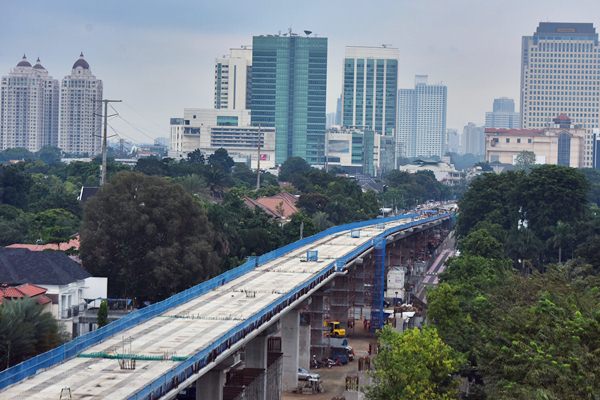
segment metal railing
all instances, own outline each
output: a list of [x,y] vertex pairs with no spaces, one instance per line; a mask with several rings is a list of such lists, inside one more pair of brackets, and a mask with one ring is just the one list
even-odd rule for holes
[[[224,273],[174,295],[162,301],[132,312],[122,318],[94,331],[85,334],[47,352],[38,355],[0,372],[0,390],[33,375],[39,370],[51,367],[75,356],[84,350],[105,340],[123,331],[133,327],[225,284],[247,273],[257,267],[280,257],[285,254],[315,242],[327,236],[376,224],[391,222],[401,219],[416,218],[419,214],[407,214],[398,216],[358,222],[333,227],[309,237],[294,242],[260,256]],[[256,329],[258,323],[270,313],[304,289],[333,273],[336,262],[345,262],[357,256],[370,247],[371,243],[366,243],[339,259],[331,263],[316,276],[269,305],[249,319],[229,331],[212,345],[170,370],[162,377],[154,381],[130,398],[133,399],[147,398],[146,394],[161,390],[167,382],[177,385],[177,377],[184,375],[196,364],[210,359],[210,353],[221,349],[225,350],[233,339],[240,340],[245,334],[238,336],[244,331]],[[379,235],[389,235],[388,231],[396,231],[448,216],[444,214],[411,222],[384,231]]]

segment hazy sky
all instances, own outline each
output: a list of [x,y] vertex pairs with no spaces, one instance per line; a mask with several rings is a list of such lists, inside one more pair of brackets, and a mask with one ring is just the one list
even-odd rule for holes
[[112,0],[94,1],[2,0],[0,19],[0,74],[5,75],[18,61],[24,52],[32,62],[38,56],[53,77],[60,79],[68,74],[80,51],[84,52],[94,74],[104,81],[104,98],[122,99],[124,103],[114,106],[131,125],[115,118],[110,123],[122,137],[149,141],[148,137],[168,136],[168,117],[181,115],[184,107],[213,108],[213,70],[215,57],[227,53],[229,48],[252,43],[252,35],[276,33],[290,28],[299,33],[306,29],[328,38],[328,81],[327,110],[332,113],[341,90],[343,46],[390,44],[400,49],[399,87],[413,87],[414,74],[428,74],[430,82],[444,82],[448,87],[448,128],[460,128],[470,121],[483,124],[485,112],[491,110],[493,97],[509,96],[518,101],[519,93],[521,36],[532,34],[540,21],[597,22],[600,17],[600,0],[385,0],[381,1],[329,0],[274,1],[266,0],[207,1],[203,0]]

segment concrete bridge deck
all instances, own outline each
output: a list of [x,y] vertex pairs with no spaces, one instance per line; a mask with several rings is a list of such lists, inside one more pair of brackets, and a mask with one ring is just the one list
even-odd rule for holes
[[[137,325],[84,350],[83,354],[92,356],[96,353],[121,353],[169,358],[173,356],[185,358],[196,354],[213,343],[226,332],[240,324],[306,281],[318,274],[336,260],[383,233],[382,225],[375,224],[361,228],[359,237],[352,237],[349,230],[326,236],[317,241],[292,251],[200,296]],[[26,400],[58,399],[63,387],[70,387],[72,399],[132,399],[142,389],[174,367],[181,361],[162,360],[137,360],[135,370],[122,370],[116,359],[75,357],[38,373],[7,388],[0,392],[0,399],[21,399]],[[412,222],[413,218],[401,218],[385,224],[385,230]],[[307,250],[318,250],[318,261],[306,261]],[[273,319],[281,317],[277,314]]]

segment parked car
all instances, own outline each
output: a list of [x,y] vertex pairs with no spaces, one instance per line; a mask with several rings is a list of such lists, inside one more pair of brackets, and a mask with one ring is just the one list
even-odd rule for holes
[[313,380],[320,380],[320,375],[315,373],[312,373],[306,369],[302,368],[298,368],[298,380],[304,381]]

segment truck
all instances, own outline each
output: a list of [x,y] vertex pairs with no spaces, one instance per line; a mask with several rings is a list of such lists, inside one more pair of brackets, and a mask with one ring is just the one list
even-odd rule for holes
[[329,329],[327,333],[327,337],[328,336],[336,338],[342,338],[346,336],[346,331],[345,329],[341,327],[341,325],[339,321],[325,321],[324,323],[325,327],[329,327]]

